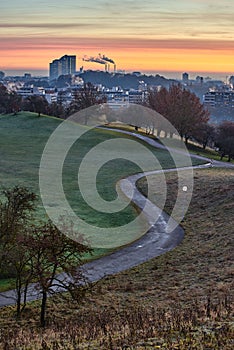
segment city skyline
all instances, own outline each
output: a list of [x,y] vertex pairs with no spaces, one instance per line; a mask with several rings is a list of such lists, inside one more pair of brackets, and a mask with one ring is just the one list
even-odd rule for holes
[[234,30],[233,26],[234,4],[232,0],[225,0],[221,3],[215,4],[210,0],[193,0],[189,2],[181,0],[148,1],[144,3],[138,0],[128,0],[111,3],[101,0],[80,0],[78,4],[75,0],[63,2],[52,0],[47,5],[46,1],[24,0],[20,2],[14,0],[10,0],[1,5],[0,64],[0,70],[9,70],[48,71],[48,63],[52,60],[65,54],[77,54],[78,66],[84,65],[85,69],[103,69],[99,64],[81,61],[84,55],[96,55],[100,52],[115,60],[118,69],[129,71],[139,70],[143,72],[162,72],[173,71],[234,73]]

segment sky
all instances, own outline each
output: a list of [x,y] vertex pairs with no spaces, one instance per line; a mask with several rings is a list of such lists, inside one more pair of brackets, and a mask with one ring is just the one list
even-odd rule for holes
[[185,72],[220,72],[224,74],[234,74],[234,0],[146,0],[120,0],[116,1],[98,0],[20,0],[1,1],[0,14],[0,70],[15,70],[44,72],[48,71],[49,62],[66,54],[73,54],[77,56],[77,68],[83,65],[85,69],[104,69],[101,65],[81,61],[84,55],[93,56],[101,53],[113,59],[117,65],[117,69],[129,71],[156,72],[164,71]]

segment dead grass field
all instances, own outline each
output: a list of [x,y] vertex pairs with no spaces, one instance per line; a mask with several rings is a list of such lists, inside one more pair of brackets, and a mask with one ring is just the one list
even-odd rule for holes
[[[195,183],[191,205],[182,224],[185,230],[185,239],[176,249],[135,268],[100,281],[86,297],[82,304],[78,305],[71,300],[63,301],[60,295],[50,299],[48,310],[48,327],[42,331],[38,326],[39,313],[37,302],[31,303],[27,308],[21,321],[17,323],[13,317],[15,308],[11,307],[0,310],[1,320],[0,349],[93,349],[139,349],[169,349],[230,350],[234,348],[233,331],[234,327],[233,310],[233,257],[234,171],[227,169],[208,169],[195,171]],[[175,199],[177,185],[173,173],[167,175],[169,193],[166,204],[166,209],[169,213]],[[144,193],[146,187],[143,179],[138,185]],[[154,195],[157,203],[157,188]]]

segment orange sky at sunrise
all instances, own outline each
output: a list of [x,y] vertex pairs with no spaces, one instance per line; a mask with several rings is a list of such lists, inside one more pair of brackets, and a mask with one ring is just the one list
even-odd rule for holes
[[234,73],[234,31],[233,26],[234,4],[233,0],[225,0],[220,4],[215,5],[212,0],[193,0],[189,2],[182,0],[177,1],[167,0],[149,1],[145,3],[130,0],[120,1],[116,4],[99,0],[87,0],[60,2],[51,0],[49,4],[45,1],[24,0],[20,3],[15,0],[10,0],[3,5],[0,23],[0,70],[39,70],[48,71],[49,62],[66,54],[75,54],[78,60],[77,69],[82,65],[86,69],[104,69],[101,65],[81,61],[84,55],[94,56],[101,52],[116,61],[117,69],[129,71],[155,72],[160,71],[219,72]]

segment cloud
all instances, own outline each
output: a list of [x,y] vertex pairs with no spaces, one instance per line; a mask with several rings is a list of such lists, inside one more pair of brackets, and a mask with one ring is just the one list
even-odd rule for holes
[[228,40],[184,39],[169,38],[165,39],[149,39],[129,37],[125,38],[121,38],[77,37],[75,38],[54,36],[53,38],[43,37],[38,38],[30,37],[26,38],[22,37],[12,38],[0,38],[0,52],[5,50],[9,51],[20,50],[24,51],[27,50],[39,51],[51,49],[49,50],[75,50],[86,49],[88,48],[97,50],[97,48],[104,49],[137,49],[141,50],[146,49],[171,50],[208,50],[212,51],[216,50],[221,51],[234,50],[234,40]]
[[50,29],[69,28],[82,28],[96,26],[94,23],[45,23],[41,22],[43,23],[0,23],[0,28],[44,28]]

